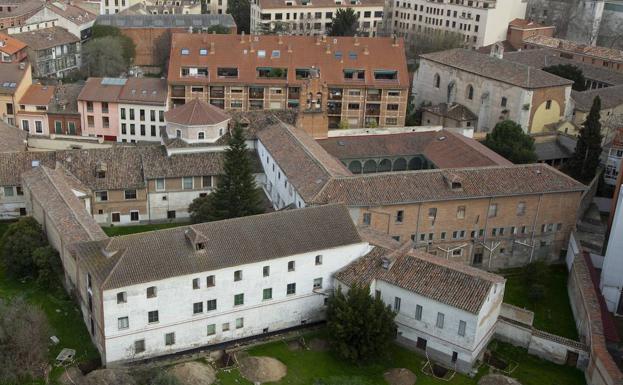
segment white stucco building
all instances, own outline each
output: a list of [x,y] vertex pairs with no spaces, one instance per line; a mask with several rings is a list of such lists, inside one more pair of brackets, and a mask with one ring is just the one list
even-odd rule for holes
[[285,29],[286,34],[299,35],[320,35],[327,34],[333,19],[338,9],[353,8],[359,19],[358,31],[360,36],[375,37],[381,26],[383,19],[384,2],[377,0],[252,0],[251,5],[250,27],[251,33],[258,34],[275,29],[277,25],[280,30]]
[[612,220],[605,257],[604,256],[599,285],[609,311],[619,315],[623,314],[623,194],[621,190],[623,186],[620,185],[616,187],[619,194],[615,193],[615,198],[612,202],[613,208]]
[[370,284],[371,295],[381,299],[397,313],[395,320],[398,328],[398,342],[426,354],[428,358],[461,372],[470,372],[476,360],[480,359],[493,335],[503,299],[505,278],[419,251],[413,250],[411,242],[401,245],[390,240],[383,240],[383,246],[378,246],[370,253],[336,274],[337,285],[351,286],[355,284]]
[[425,0],[393,0],[388,3],[390,7],[386,15],[385,25],[389,31],[407,39],[412,38],[414,33],[424,33],[429,34],[446,31],[462,34],[466,46],[476,48],[488,45],[506,39],[507,31],[509,22],[517,18],[525,18],[527,0],[440,0],[433,2]]
[[128,78],[117,99],[117,104],[119,120],[119,134],[117,137],[117,142],[128,142],[133,143],[141,141],[145,141],[160,142],[160,132],[165,126],[165,113],[167,106],[168,87],[165,79],[145,78]]

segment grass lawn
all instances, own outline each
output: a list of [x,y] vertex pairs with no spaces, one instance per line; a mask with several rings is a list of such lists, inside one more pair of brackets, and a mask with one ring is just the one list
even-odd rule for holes
[[577,340],[578,336],[571,308],[567,291],[567,271],[565,265],[554,265],[549,267],[549,273],[547,282],[545,282],[545,297],[539,303],[533,303],[528,297],[527,291],[522,281],[522,277],[518,269],[509,270],[505,272],[507,280],[504,299],[505,302],[513,305],[531,310],[535,313],[534,326],[541,330],[572,339]]
[[[387,357],[380,358],[375,364],[358,366],[341,361],[328,352],[321,352],[305,350],[290,351],[284,341],[278,341],[250,348],[249,354],[256,356],[269,356],[278,359],[287,366],[288,373],[277,385],[314,385],[315,380],[337,378],[341,380],[334,382],[363,385],[387,385],[382,375],[387,369],[404,367],[413,371],[417,377],[417,385],[447,384],[452,385],[476,385],[479,378],[488,373],[489,369],[483,365],[475,379],[457,373],[451,381],[439,380],[424,374],[420,369],[426,361],[424,357],[397,345],[393,345]],[[518,348],[499,342],[495,342],[496,349],[505,356],[519,362],[519,366],[511,376],[518,378],[523,385],[585,385],[584,376],[582,372],[576,369],[557,365],[528,355],[526,350]],[[252,385],[252,383],[242,378],[237,370],[226,372],[222,371],[217,374],[221,385]],[[307,340],[311,338],[316,334],[306,335]]]
[[[56,357],[63,347],[76,349],[76,362],[84,362],[94,360],[99,360],[99,354],[91,341],[79,310],[73,301],[62,291],[58,293],[51,293],[41,289],[32,281],[21,282],[8,279],[0,267],[0,298],[11,298],[19,295],[24,297],[28,302],[41,308],[47,316],[51,329],[51,333],[60,339],[60,343],[54,346],[50,344],[49,361],[52,365]],[[51,376],[54,380],[63,372],[63,368],[54,368]],[[2,222],[0,226],[0,236],[10,224]]]
[[118,236],[144,232],[164,229],[187,225],[190,224],[185,222],[173,222],[169,223],[149,224],[130,226],[122,226],[106,227],[102,227],[105,233],[109,236]]

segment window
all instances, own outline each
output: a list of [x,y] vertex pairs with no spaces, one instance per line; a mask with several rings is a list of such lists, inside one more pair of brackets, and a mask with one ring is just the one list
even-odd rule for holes
[[213,275],[209,275],[211,276],[207,276],[206,281],[206,287],[214,287],[215,285],[215,276]]
[[466,99],[473,100],[474,94],[474,89],[472,85],[468,85],[466,92],[466,96],[468,98]]
[[399,312],[400,311],[401,303],[401,298],[399,297],[395,297],[394,304],[394,310],[395,312]]
[[316,255],[315,260],[315,265],[322,265],[322,257],[323,259],[322,255]]
[[465,213],[466,207],[464,206],[458,206],[457,211],[456,217],[460,219],[464,219],[465,217]]
[[519,202],[517,206],[517,216],[523,216],[525,213],[526,207],[526,203],[524,202]]
[[116,212],[117,213],[111,213],[111,221],[114,222],[120,222],[120,213]]
[[199,132],[198,135],[198,140],[202,140],[205,139],[205,133],[203,132]]
[[551,108],[552,101],[551,100],[547,100],[546,103],[546,110],[550,110]]
[[421,320],[422,318],[422,311],[423,309],[421,305],[416,305],[415,315],[415,319],[417,320]]
[[490,204],[489,206],[488,213],[488,217],[490,218],[495,217],[497,216],[497,212],[498,208],[497,204]]
[[207,325],[207,334],[208,336],[215,335],[216,331],[216,325],[214,324],[211,324]]
[[217,299],[212,299],[207,301],[207,311],[212,311],[217,309]]
[[443,313],[439,312],[438,312],[437,316],[436,327],[442,329],[443,329],[444,325],[444,319],[445,317]]
[[154,323],[159,322],[159,314],[157,310],[155,311],[149,311],[148,314],[148,323]]
[[157,295],[157,290],[155,286],[151,286],[153,287],[148,287],[146,291],[147,298],[155,298]]
[[125,190],[124,192],[124,196],[125,200],[135,200],[137,197],[137,193],[135,189],[131,189],[129,190]]
[[397,223],[403,223],[404,217],[404,212],[403,210],[399,210],[396,212],[395,221]]
[[141,353],[145,351],[145,341],[146,340],[142,339],[134,342],[134,348],[135,354]]
[[236,319],[236,328],[239,329],[244,327],[244,318],[241,317]]
[[234,281],[238,281],[242,280],[242,270],[238,270],[234,272]]
[[270,266],[264,266],[263,269],[263,277],[268,277],[270,274]]
[[22,128],[23,130],[28,132],[29,130],[29,121],[27,120],[22,120]]
[[176,211],[174,210],[170,210],[168,211],[167,212],[167,219],[175,219],[176,217]]
[[159,178],[155,180],[155,188],[157,191],[161,191],[165,189],[165,179],[163,178]]
[[507,99],[506,97],[502,97],[501,100],[501,107],[506,107],[507,105]]
[[198,278],[194,278],[192,281],[193,289],[195,290],[200,288],[200,279]]
[[203,313],[203,302],[196,302],[198,303],[193,303],[193,314],[196,314]]
[[287,288],[286,293],[287,295],[291,295],[296,293],[296,283],[289,283],[288,285],[287,283]]
[[[4,187],[4,193],[5,197],[13,197],[14,195],[14,190],[13,186],[9,186],[11,187]],[[97,198],[97,194],[96,192],[96,196]]]
[[[96,191],[95,194],[96,202],[101,202],[108,201],[108,198],[107,191]],[[5,196],[6,194],[6,189],[5,191]]]
[[363,224],[366,225],[370,225],[371,223],[371,213],[364,213],[363,216]]
[[127,293],[125,292],[120,292],[118,293],[117,294],[117,304],[126,303],[127,301]]
[[440,233],[440,238],[441,240],[445,240],[446,238],[446,233],[445,231]]
[[295,270],[295,261],[289,261],[288,264],[288,272],[296,271]]
[[120,330],[129,328],[129,320],[127,316],[126,317],[122,317],[118,318],[118,329]]
[[188,190],[193,189],[193,177],[183,177],[183,188],[184,190]]
[[131,211],[130,212],[130,221],[137,222],[135,221],[139,221],[139,211],[133,210]]
[[313,288],[314,290],[321,289],[323,285],[323,279],[321,278],[315,278],[313,282]]
[[203,176],[202,179],[202,186],[204,189],[207,188],[211,188],[213,185],[212,176]]
[[458,334],[460,336],[465,336],[466,326],[466,322],[462,320],[459,321]]
[[222,331],[229,331],[230,328],[229,323],[223,323],[222,326]]
[[462,254],[462,249],[458,248],[460,249],[455,249],[452,251],[452,255],[455,256],[461,256]]
[[437,210],[437,208],[429,208],[428,212],[428,216],[431,220],[432,219],[436,218]]
[[234,297],[234,306],[244,305],[244,293],[239,293],[241,294],[236,294]]
[[263,300],[268,300],[272,299],[272,288],[267,288],[263,289]]
[[165,345],[167,346],[174,345],[175,343],[175,333],[168,333],[166,334],[165,335]]
[[563,226],[563,224],[562,223],[558,223],[556,226],[556,231],[561,231]]
[[439,74],[435,74],[434,77],[434,87],[436,88],[440,88],[440,78]]

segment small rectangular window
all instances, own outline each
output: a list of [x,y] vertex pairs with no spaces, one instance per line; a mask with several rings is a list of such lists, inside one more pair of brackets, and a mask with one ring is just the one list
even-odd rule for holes
[[289,261],[288,264],[288,272],[296,271],[295,270],[295,261]]
[[366,225],[370,225],[371,223],[371,218],[372,214],[370,213],[364,213],[363,216],[363,224]]
[[244,305],[244,294],[242,293],[238,294],[237,293],[234,297],[234,306]]
[[207,311],[212,311],[217,309],[217,299],[212,299],[207,301]]
[[462,320],[459,321],[458,335],[461,336],[465,336],[466,326],[466,322]]
[[118,329],[120,330],[129,328],[129,321],[128,317],[121,317],[119,318],[118,319]]
[[522,216],[525,214],[526,208],[526,203],[524,202],[519,202],[517,206],[517,216]]
[[145,341],[146,340],[142,339],[134,342],[134,350],[135,354],[141,353],[145,351]]
[[437,316],[436,327],[442,329],[443,329],[444,326],[444,322],[445,316],[443,313],[439,312],[438,312]]
[[239,329],[244,327],[244,318],[241,317],[236,319],[236,329]]
[[193,189],[193,177],[183,177],[183,188],[184,190],[188,190]]
[[497,215],[498,205],[496,204],[490,204],[489,207],[488,212],[488,216],[489,218],[496,217]]
[[270,274],[270,266],[264,266],[263,269],[263,277],[268,277]]
[[192,281],[192,285],[194,290],[199,289],[200,287],[200,279],[198,278],[194,278]]
[[289,295],[291,295],[296,293],[296,283],[291,283],[287,284],[287,290],[286,294]]
[[315,260],[315,265],[322,265],[323,260],[323,256],[321,255],[316,255]]
[[263,289],[263,300],[268,300],[272,299],[272,288],[267,288]]
[[154,323],[159,322],[159,314],[157,310],[155,311],[149,311],[148,314],[148,323]]
[[466,206],[465,208],[465,206],[458,206],[457,209],[457,218],[462,219],[466,218],[465,217]]
[[322,289],[323,285],[323,279],[321,278],[315,278],[313,282],[313,289],[315,290]]
[[155,286],[151,286],[153,287],[148,287],[146,291],[147,298],[155,298],[157,295],[157,290]]
[[198,303],[193,303],[193,314],[198,314],[203,313],[203,302],[196,302]]
[[431,220],[432,219],[436,218],[437,212],[437,208],[429,208],[428,212],[428,216]]
[[170,346],[175,344],[175,333],[168,333],[166,334],[165,335],[165,344],[166,346]]
[[213,275],[211,275],[206,277],[206,287],[214,287],[215,285],[215,276]]
[[165,189],[165,179],[163,178],[157,178],[155,182],[155,187],[157,191],[161,191]]
[[242,270],[237,270],[235,271],[234,272],[234,281],[242,281]]
[[229,323],[227,322],[228,323],[223,323],[222,326],[222,331],[229,331],[230,327]]
[[216,325],[214,324],[211,324],[207,325],[207,334],[208,336],[215,335],[216,333]]
[[128,302],[127,301],[127,293],[125,292],[121,292],[117,293],[117,303],[119,304]]
[[396,212],[395,221],[397,223],[403,223],[404,217],[404,212],[403,210],[399,210]]
[[395,312],[399,312],[400,311],[401,303],[401,298],[399,297],[395,297],[394,304],[394,310]]
[[422,310],[423,310],[421,305],[416,305],[415,315],[415,319],[417,320],[421,320],[422,318]]

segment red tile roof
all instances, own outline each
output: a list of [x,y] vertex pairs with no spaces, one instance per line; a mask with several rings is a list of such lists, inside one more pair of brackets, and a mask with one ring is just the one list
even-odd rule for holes
[[7,54],[12,55],[26,48],[28,46],[21,41],[1,32],[0,35],[0,52],[3,52]]
[[231,118],[225,111],[202,100],[194,99],[183,105],[178,107],[177,107],[165,113],[165,117],[168,122],[189,126],[195,126],[214,125],[228,120]]
[[55,88],[54,86],[49,86],[38,84],[32,84],[24,94],[20,100],[19,104],[27,105],[46,106],[48,105],[54,96]]

